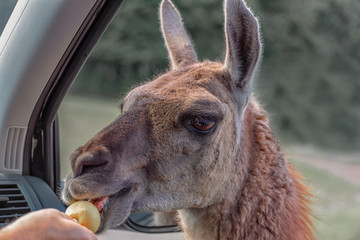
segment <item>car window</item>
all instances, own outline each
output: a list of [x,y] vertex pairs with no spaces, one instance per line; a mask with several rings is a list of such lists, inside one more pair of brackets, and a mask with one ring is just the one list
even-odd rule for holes
[[0,37],[2,33],[15,7],[18,0],[3,0],[1,1],[0,2]]
[[[289,160],[312,188],[312,206],[314,213],[313,220],[315,224],[318,239],[358,239],[360,235],[358,224],[360,217],[360,155],[359,151],[360,141],[360,76],[358,43],[360,39],[359,24],[359,4],[355,1],[302,1],[298,2],[255,0],[248,3],[260,20],[264,45],[262,62],[256,77],[255,95],[268,111],[272,128],[285,151]],[[146,1],[146,5],[135,1],[126,1],[85,64],[63,102],[58,113],[60,128],[61,177],[64,178],[70,167],[69,155],[79,146],[83,144],[120,114],[120,100],[131,88],[155,76],[168,68],[167,55],[159,29],[158,16],[158,1]],[[182,14],[188,32],[192,37],[200,59],[219,60],[224,48],[222,4],[217,0],[181,1],[174,1]],[[131,216],[132,222],[144,226],[154,226],[154,215],[147,213],[141,213]],[[171,212],[155,215],[164,219],[172,219],[175,214]]]

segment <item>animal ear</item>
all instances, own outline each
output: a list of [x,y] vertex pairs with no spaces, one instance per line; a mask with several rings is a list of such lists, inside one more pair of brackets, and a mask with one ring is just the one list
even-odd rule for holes
[[230,74],[230,75],[235,86],[239,89],[245,89],[248,93],[247,89],[251,89],[251,81],[260,57],[261,49],[261,44],[259,36],[259,26],[257,20],[247,6],[242,0],[225,0],[224,10],[225,12],[225,22],[226,48],[225,66]]
[[160,7],[160,13],[161,27],[163,35],[169,54],[171,62],[172,68],[175,69],[187,66],[192,64],[198,62],[196,53],[194,49],[190,39],[185,30],[180,13],[178,11],[174,5],[170,0],[163,0]]

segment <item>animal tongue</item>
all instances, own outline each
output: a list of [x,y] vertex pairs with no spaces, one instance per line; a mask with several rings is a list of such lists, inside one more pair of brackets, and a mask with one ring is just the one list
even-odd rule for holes
[[88,201],[95,205],[99,212],[101,213],[108,199],[108,197],[104,196],[106,197],[102,197],[97,199],[91,199]]

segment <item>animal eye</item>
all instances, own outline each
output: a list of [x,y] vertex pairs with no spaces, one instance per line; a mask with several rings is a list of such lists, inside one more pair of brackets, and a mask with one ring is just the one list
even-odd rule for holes
[[192,127],[196,130],[200,132],[206,133],[213,129],[216,123],[215,121],[201,117],[195,117],[191,122]]

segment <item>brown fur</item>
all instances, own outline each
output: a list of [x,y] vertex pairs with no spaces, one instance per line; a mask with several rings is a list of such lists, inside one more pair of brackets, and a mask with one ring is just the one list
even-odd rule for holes
[[228,196],[222,203],[209,207],[206,211],[199,209],[192,209],[191,217],[200,217],[192,222],[197,224],[189,226],[184,220],[182,224],[186,233],[197,233],[194,235],[188,234],[187,239],[277,239],[291,239],[295,240],[308,239],[315,239],[312,230],[313,226],[309,216],[311,212],[308,206],[308,199],[310,195],[305,187],[300,181],[300,177],[287,162],[273,138],[266,116],[256,103],[252,101],[247,109],[245,121],[245,136],[243,140],[243,154],[239,155],[240,161],[248,166],[249,170],[242,184],[241,188],[236,191],[235,195]]
[[[205,210],[201,209],[181,210],[180,214],[185,215],[185,219],[181,223],[187,235],[185,239],[245,239],[249,240],[256,239],[290,239],[294,240],[315,239],[312,231],[313,225],[310,219],[311,211],[308,206],[310,194],[305,186],[300,182],[301,178],[284,158],[272,135],[266,115],[253,100],[247,108],[245,120],[245,136],[242,143],[243,154],[239,155],[240,161],[248,166],[249,171],[243,181],[242,185],[234,194],[227,197],[221,203],[211,206]],[[192,220],[190,226],[186,221],[186,217],[197,218]]]
[[[77,199],[97,198],[109,195],[109,200],[102,214],[102,225],[100,230],[120,224],[132,213],[144,211],[178,211],[179,223],[184,231],[187,240],[233,239],[298,240],[315,239],[312,231],[311,212],[308,206],[310,195],[307,188],[301,183],[301,179],[286,160],[273,136],[265,113],[251,94],[252,79],[259,60],[261,46],[259,38],[257,21],[243,2],[239,0],[225,0],[226,20],[227,52],[225,63],[204,62],[197,63],[196,54],[184,29],[178,12],[169,0],[163,0],[161,10],[164,38],[171,56],[173,69],[154,80],[131,91],[122,102],[123,113],[109,125],[76,151],[71,157],[73,171],[68,175],[62,197],[67,204]],[[198,117],[214,123],[213,128],[206,132],[196,130],[193,123]],[[176,38],[166,35],[175,34]],[[171,24],[175,24],[174,31]]]

